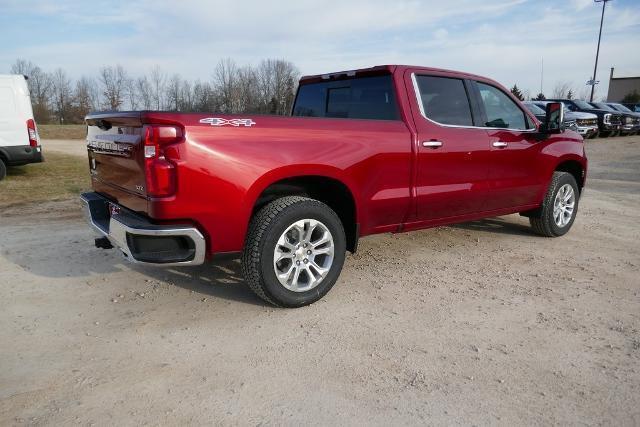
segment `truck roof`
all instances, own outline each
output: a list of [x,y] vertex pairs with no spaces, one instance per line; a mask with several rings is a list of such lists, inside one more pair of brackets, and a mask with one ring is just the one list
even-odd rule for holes
[[308,83],[325,80],[347,78],[357,76],[369,76],[393,73],[398,72],[402,73],[407,69],[429,72],[445,73],[456,77],[477,79],[489,81],[494,81],[485,77],[464,72],[453,70],[429,67],[401,64],[388,64],[384,65],[378,65],[366,68],[355,69],[315,75],[307,75],[300,78],[300,83]]

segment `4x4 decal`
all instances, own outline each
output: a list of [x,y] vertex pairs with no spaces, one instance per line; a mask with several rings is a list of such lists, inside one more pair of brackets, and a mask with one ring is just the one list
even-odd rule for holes
[[234,119],[214,118],[204,118],[198,122],[205,124],[209,124],[212,126],[223,126],[228,125],[236,127],[241,126],[250,127],[256,124],[253,120],[248,118],[244,119],[240,119],[238,118]]

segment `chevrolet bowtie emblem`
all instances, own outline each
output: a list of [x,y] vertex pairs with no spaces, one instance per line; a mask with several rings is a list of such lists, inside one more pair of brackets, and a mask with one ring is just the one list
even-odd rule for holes
[[249,127],[256,124],[252,119],[241,119],[237,118],[233,119],[215,118],[204,118],[198,122],[205,124],[209,124],[212,126],[223,126],[228,125],[236,127],[242,126]]

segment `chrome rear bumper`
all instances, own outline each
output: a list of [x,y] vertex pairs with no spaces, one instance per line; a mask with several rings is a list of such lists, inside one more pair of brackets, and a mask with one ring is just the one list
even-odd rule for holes
[[206,248],[205,239],[201,232],[192,226],[174,225],[167,226],[153,224],[147,219],[132,212],[125,208],[114,203],[97,193],[91,192],[81,194],[87,220],[97,233],[107,238],[114,246],[118,248],[130,262],[148,265],[171,266],[199,265],[204,263]]

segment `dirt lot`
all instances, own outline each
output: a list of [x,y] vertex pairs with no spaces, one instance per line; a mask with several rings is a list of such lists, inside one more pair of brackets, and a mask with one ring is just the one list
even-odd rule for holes
[[116,425],[149,424],[423,424],[506,425],[539,424],[640,425],[640,136],[589,141],[590,178],[574,228],[565,238],[547,239],[531,235],[526,220],[517,215],[405,234],[363,238],[358,254],[348,257],[341,279],[323,301],[295,311],[265,307],[243,284],[236,261],[194,268],[164,270],[130,266],[115,252],[96,249],[75,200],[0,208],[0,424],[87,424]]

